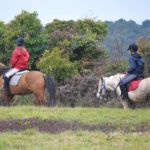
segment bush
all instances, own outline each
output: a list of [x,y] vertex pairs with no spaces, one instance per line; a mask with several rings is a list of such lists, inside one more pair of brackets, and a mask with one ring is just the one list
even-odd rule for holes
[[73,62],[73,63],[69,61],[68,55],[62,55],[61,50],[57,48],[55,48],[51,51],[53,52],[50,52],[47,50],[44,52],[43,57],[42,57],[37,65],[44,73],[52,75],[58,82],[62,81],[66,78],[68,77],[72,77],[76,75],[78,73],[78,69],[79,65],[77,62]]
[[145,77],[149,77],[150,75],[150,38],[144,38],[142,37],[138,39],[138,42],[139,50],[142,54],[144,56],[145,62],[145,72],[144,73]]
[[107,64],[106,68],[107,66],[106,70],[108,70],[106,72],[116,73],[121,72],[126,72],[128,67],[128,62],[124,60],[119,60],[121,61],[117,61],[109,64]]

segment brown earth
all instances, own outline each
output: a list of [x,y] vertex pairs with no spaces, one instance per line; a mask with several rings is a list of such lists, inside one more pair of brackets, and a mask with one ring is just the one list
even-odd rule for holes
[[12,120],[0,121],[0,132],[11,131],[22,131],[22,130],[34,128],[41,132],[54,133],[59,133],[70,130],[71,131],[83,130],[92,131],[101,131],[107,133],[115,131],[118,129],[123,132],[127,133],[128,132],[145,132],[150,131],[150,124],[143,124],[139,125],[133,129],[134,128],[130,129],[126,127],[122,127],[122,128],[109,124],[101,124],[97,125],[83,124],[75,121],[73,122],[67,122],[60,120],[41,120],[34,118],[28,118],[30,119],[25,119],[19,120],[21,119],[16,120]]

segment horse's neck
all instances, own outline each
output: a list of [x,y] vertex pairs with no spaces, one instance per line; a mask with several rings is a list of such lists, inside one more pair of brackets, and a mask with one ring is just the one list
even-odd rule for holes
[[107,89],[113,91],[117,88],[118,84],[123,76],[124,75],[117,74],[117,75],[109,77],[107,77],[105,78],[106,84]]
[[107,89],[112,91],[115,90],[116,86],[117,88],[118,82],[117,81],[113,81],[109,79],[110,80],[106,80],[106,87]]

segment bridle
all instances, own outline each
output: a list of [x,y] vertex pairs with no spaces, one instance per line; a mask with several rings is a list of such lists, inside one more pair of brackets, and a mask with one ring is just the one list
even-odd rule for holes
[[106,93],[106,88],[105,79],[103,78],[101,78],[101,86],[98,91],[97,93],[97,97],[100,97],[101,95],[101,99]]

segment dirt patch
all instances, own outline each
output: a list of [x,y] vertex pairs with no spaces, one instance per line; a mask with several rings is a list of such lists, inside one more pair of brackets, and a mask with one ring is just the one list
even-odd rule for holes
[[[103,124],[95,125],[83,124],[75,121],[73,122],[66,122],[59,120],[41,120],[34,118],[30,118],[28,119],[16,120],[12,120],[0,121],[0,132],[11,131],[22,131],[22,130],[34,128],[40,131],[40,132],[57,133],[63,132],[69,130],[73,131],[82,130],[94,131],[99,130],[106,133],[112,132],[116,130],[117,130],[117,126],[114,126],[110,124]],[[134,129],[136,130],[131,130],[127,128],[122,128],[121,131],[126,132],[145,132],[150,131],[150,125],[145,125],[141,124],[143,125],[139,125]],[[120,131],[120,128],[119,129]]]

